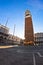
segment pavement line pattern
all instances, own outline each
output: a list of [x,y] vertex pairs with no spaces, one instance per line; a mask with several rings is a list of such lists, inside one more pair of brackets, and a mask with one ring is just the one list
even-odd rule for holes
[[43,57],[43,55],[42,55],[38,52],[36,53],[40,56],[38,57]]
[[35,54],[33,52],[33,65],[36,65]]
[[7,46],[0,46],[0,49],[6,48],[17,47],[19,45],[11,45]]

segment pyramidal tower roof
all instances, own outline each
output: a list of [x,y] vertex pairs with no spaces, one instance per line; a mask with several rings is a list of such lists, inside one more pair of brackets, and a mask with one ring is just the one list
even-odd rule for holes
[[31,14],[29,10],[26,10],[25,14]]
[[25,15],[25,17],[31,17],[31,12],[28,10],[26,10]]

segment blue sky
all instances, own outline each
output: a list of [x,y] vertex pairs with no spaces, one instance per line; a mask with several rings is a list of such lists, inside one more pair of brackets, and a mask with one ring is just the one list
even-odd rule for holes
[[43,32],[43,0],[0,0],[0,22],[2,25],[6,25],[5,24],[8,18],[8,22],[7,27],[9,27],[10,33],[14,34],[13,33],[14,27],[15,24],[15,31],[14,35],[18,36],[19,37],[24,38],[24,25],[25,19],[24,15],[25,17],[25,12],[27,9],[30,10],[32,17],[33,24],[34,32],[34,33],[39,32]]

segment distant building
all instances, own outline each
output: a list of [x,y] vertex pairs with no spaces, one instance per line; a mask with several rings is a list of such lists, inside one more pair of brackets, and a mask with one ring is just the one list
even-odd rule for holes
[[39,45],[43,45],[43,33],[35,33],[34,36],[34,41],[36,45],[38,44]]
[[0,45],[9,45],[16,44],[20,44],[20,40],[22,40],[20,38],[11,34],[9,34],[9,28],[3,25],[0,25]]
[[33,44],[34,40],[34,34],[33,27],[32,18],[31,14],[29,10],[26,10],[25,15],[25,38],[24,42],[25,40],[24,44]]
[[18,37],[11,34],[9,34],[8,39],[11,40],[12,44],[20,44],[21,38]]

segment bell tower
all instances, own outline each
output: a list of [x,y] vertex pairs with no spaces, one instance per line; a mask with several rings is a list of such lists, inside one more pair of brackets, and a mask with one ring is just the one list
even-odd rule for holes
[[29,10],[26,10],[25,15],[25,37],[24,44],[33,44],[34,40],[34,34],[33,29],[32,18],[31,14]]

